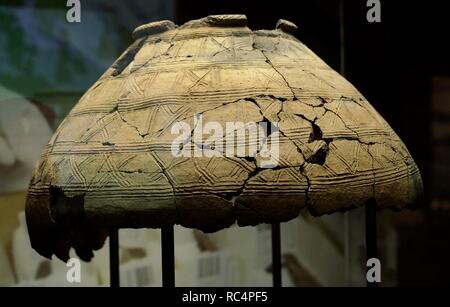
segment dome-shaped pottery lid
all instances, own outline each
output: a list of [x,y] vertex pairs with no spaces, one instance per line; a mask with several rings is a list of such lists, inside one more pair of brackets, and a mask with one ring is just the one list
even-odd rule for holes
[[297,216],[302,208],[307,208],[315,216],[360,206],[370,199],[374,199],[378,207],[399,209],[415,203],[422,194],[422,183],[418,169],[403,143],[385,121],[356,89],[293,36],[297,26],[281,19],[274,30],[251,31],[247,26],[245,15],[219,15],[188,22],[178,28],[168,20],[138,27],[133,33],[135,41],[124,53],[84,95],[59,127],[47,146],[36,168],[28,193],[26,210],[29,230],[33,247],[44,256],[54,255],[67,260],[69,247],[73,246],[83,259],[90,259],[92,251],[103,244],[106,229],[110,227],[160,227],[173,224],[214,232],[232,224],[249,225],[287,221]]

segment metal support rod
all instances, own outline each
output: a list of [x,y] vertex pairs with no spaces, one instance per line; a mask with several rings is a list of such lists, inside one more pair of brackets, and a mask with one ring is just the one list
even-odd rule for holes
[[119,261],[119,238],[118,229],[116,228],[111,228],[109,232],[109,242],[110,264],[110,287],[120,287]]
[[[365,208],[365,224],[366,246],[367,260],[374,258],[378,258],[377,239],[376,215],[376,204],[374,200],[373,200],[366,203]],[[367,282],[367,287],[378,287],[378,282]]]
[[275,223],[273,224],[272,225],[272,265],[273,283],[273,287],[281,287],[282,283],[281,266],[281,254],[280,225],[279,223]]
[[161,247],[162,255],[161,253],[162,259],[162,286],[168,288],[175,287],[175,283],[174,250],[174,230],[173,225],[169,225],[171,226],[166,226],[161,228]]
[[345,282],[348,287],[352,286],[352,276],[351,265],[352,261],[351,254],[351,211],[346,211],[344,214],[344,270]]

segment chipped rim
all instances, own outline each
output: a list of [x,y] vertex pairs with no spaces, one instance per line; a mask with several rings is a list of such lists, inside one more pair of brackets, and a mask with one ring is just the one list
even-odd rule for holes
[[148,36],[158,34],[177,28],[176,24],[169,20],[164,20],[160,21],[157,21],[148,23],[140,26],[135,29],[132,33],[132,38],[136,40],[145,36]]
[[[135,40],[148,36],[159,34],[178,28],[179,29],[209,27],[229,28],[238,27],[247,27],[247,16],[243,14],[220,14],[218,15],[210,15],[203,18],[191,20],[178,27],[175,23],[169,20],[165,20],[152,22],[138,26],[132,33],[132,38]],[[274,30],[278,30],[291,35],[295,34],[298,30],[298,26],[292,22],[284,19],[279,19],[277,22]],[[254,30],[254,32],[269,31],[273,30],[262,29],[260,30]]]

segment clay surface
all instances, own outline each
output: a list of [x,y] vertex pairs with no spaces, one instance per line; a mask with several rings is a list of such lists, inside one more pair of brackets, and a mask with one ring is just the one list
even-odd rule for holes
[[[139,27],[133,34],[135,41],[84,95],[60,126],[48,144],[35,170],[28,193],[26,212],[32,246],[47,258],[54,254],[67,260],[69,247],[74,247],[81,259],[90,260],[93,250],[101,247],[109,227],[159,227],[175,223],[209,232],[220,230],[236,222],[241,226],[286,221],[296,217],[302,208],[306,208],[314,215],[327,214],[360,206],[373,197],[379,208],[399,209],[416,203],[422,194],[422,181],[417,167],[401,140],[369,103],[353,86],[292,35],[297,26],[281,19],[274,30],[250,31],[244,15],[219,15],[191,21],[179,27],[168,21],[156,22]],[[203,121],[277,123],[279,128],[279,159],[275,168],[261,168],[259,153],[253,156],[174,157],[170,146],[176,136],[170,132],[175,122],[184,121],[192,124],[195,114],[202,114]],[[183,145],[192,148],[206,145],[192,140]]]

